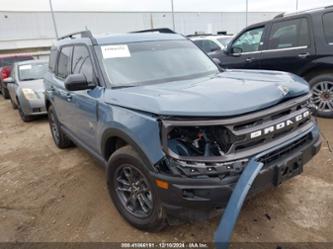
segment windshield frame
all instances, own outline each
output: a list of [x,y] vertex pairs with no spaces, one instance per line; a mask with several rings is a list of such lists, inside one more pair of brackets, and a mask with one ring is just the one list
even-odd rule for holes
[[[103,77],[107,83],[105,85],[112,89],[117,89],[129,87],[145,86],[147,85],[162,84],[175,81],[194,79],[196,78],[213,76],[219,73],[224,72],[224,69],[219,66],[216,62],[203,51],[194,44],[192,40],[187,38],[183,39],[172,39],[156,41],[157,40],[138,41],[118,43],[112,43],[100,44],[96,46],[94,50],[100,62],[100,70],[102,71]],[[101,47],[111,45],[126,45],[130,46],[132,44],[148,43],[153,42],[172,42],[175,41],[185,41],[190,42],[205,56],[215,65],[216,69],[212,71],[208,71],[204,73],[200,73],[188,75],[180,77],[174,77],[159,79],[150,80],[141,82],[139,81],[134,82],[134,84],[117,84],[113,83],[105,64],[104,61],[105,60],[103,56]]]

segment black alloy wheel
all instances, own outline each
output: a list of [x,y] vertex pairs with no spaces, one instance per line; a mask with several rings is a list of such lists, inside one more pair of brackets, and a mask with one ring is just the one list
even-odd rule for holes
[[135,216],[139,218],[145,218],[152,214],[153,207],[153,201],[151,189],[149,187],[148,181],[146,177],[137,169],[132,165],[128,164],[124,164],[117,168],[114,181],[117,195],[123,206],[128,212]]

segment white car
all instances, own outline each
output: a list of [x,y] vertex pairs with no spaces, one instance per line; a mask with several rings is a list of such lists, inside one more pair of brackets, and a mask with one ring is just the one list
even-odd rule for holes
[[200,36],[190,36],[189,38],[200,48],[208,54],[210,54],[220,50],[223,50],[228,44],[231,40],[233,36],[227,35],[204,35]]

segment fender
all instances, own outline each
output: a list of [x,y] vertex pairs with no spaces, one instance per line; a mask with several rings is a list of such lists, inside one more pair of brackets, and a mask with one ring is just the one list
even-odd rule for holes
[[[143,151],[139,145],[132,139],[130,135],[120,129],[114,128],[109,128],[103,133],[101,143],[101,151],[104,158],[105,156],[106,150],[106,144],[108,140],[109,139],[113,137],[117,137],[123,140],[128,144],[132,146],[139,154],[148,170],[155,171],[156,173],[156,168],[153,167],[153,163]],[[107,158],[105,158],[106,161],[110,160]]]

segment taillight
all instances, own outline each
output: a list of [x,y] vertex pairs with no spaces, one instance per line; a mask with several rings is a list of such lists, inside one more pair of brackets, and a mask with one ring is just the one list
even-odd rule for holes
[[11,72],[10,68],[6,66],[4,67],[3,67],[1,71],[1,75],[2,79],[5,79],[9,77]]

